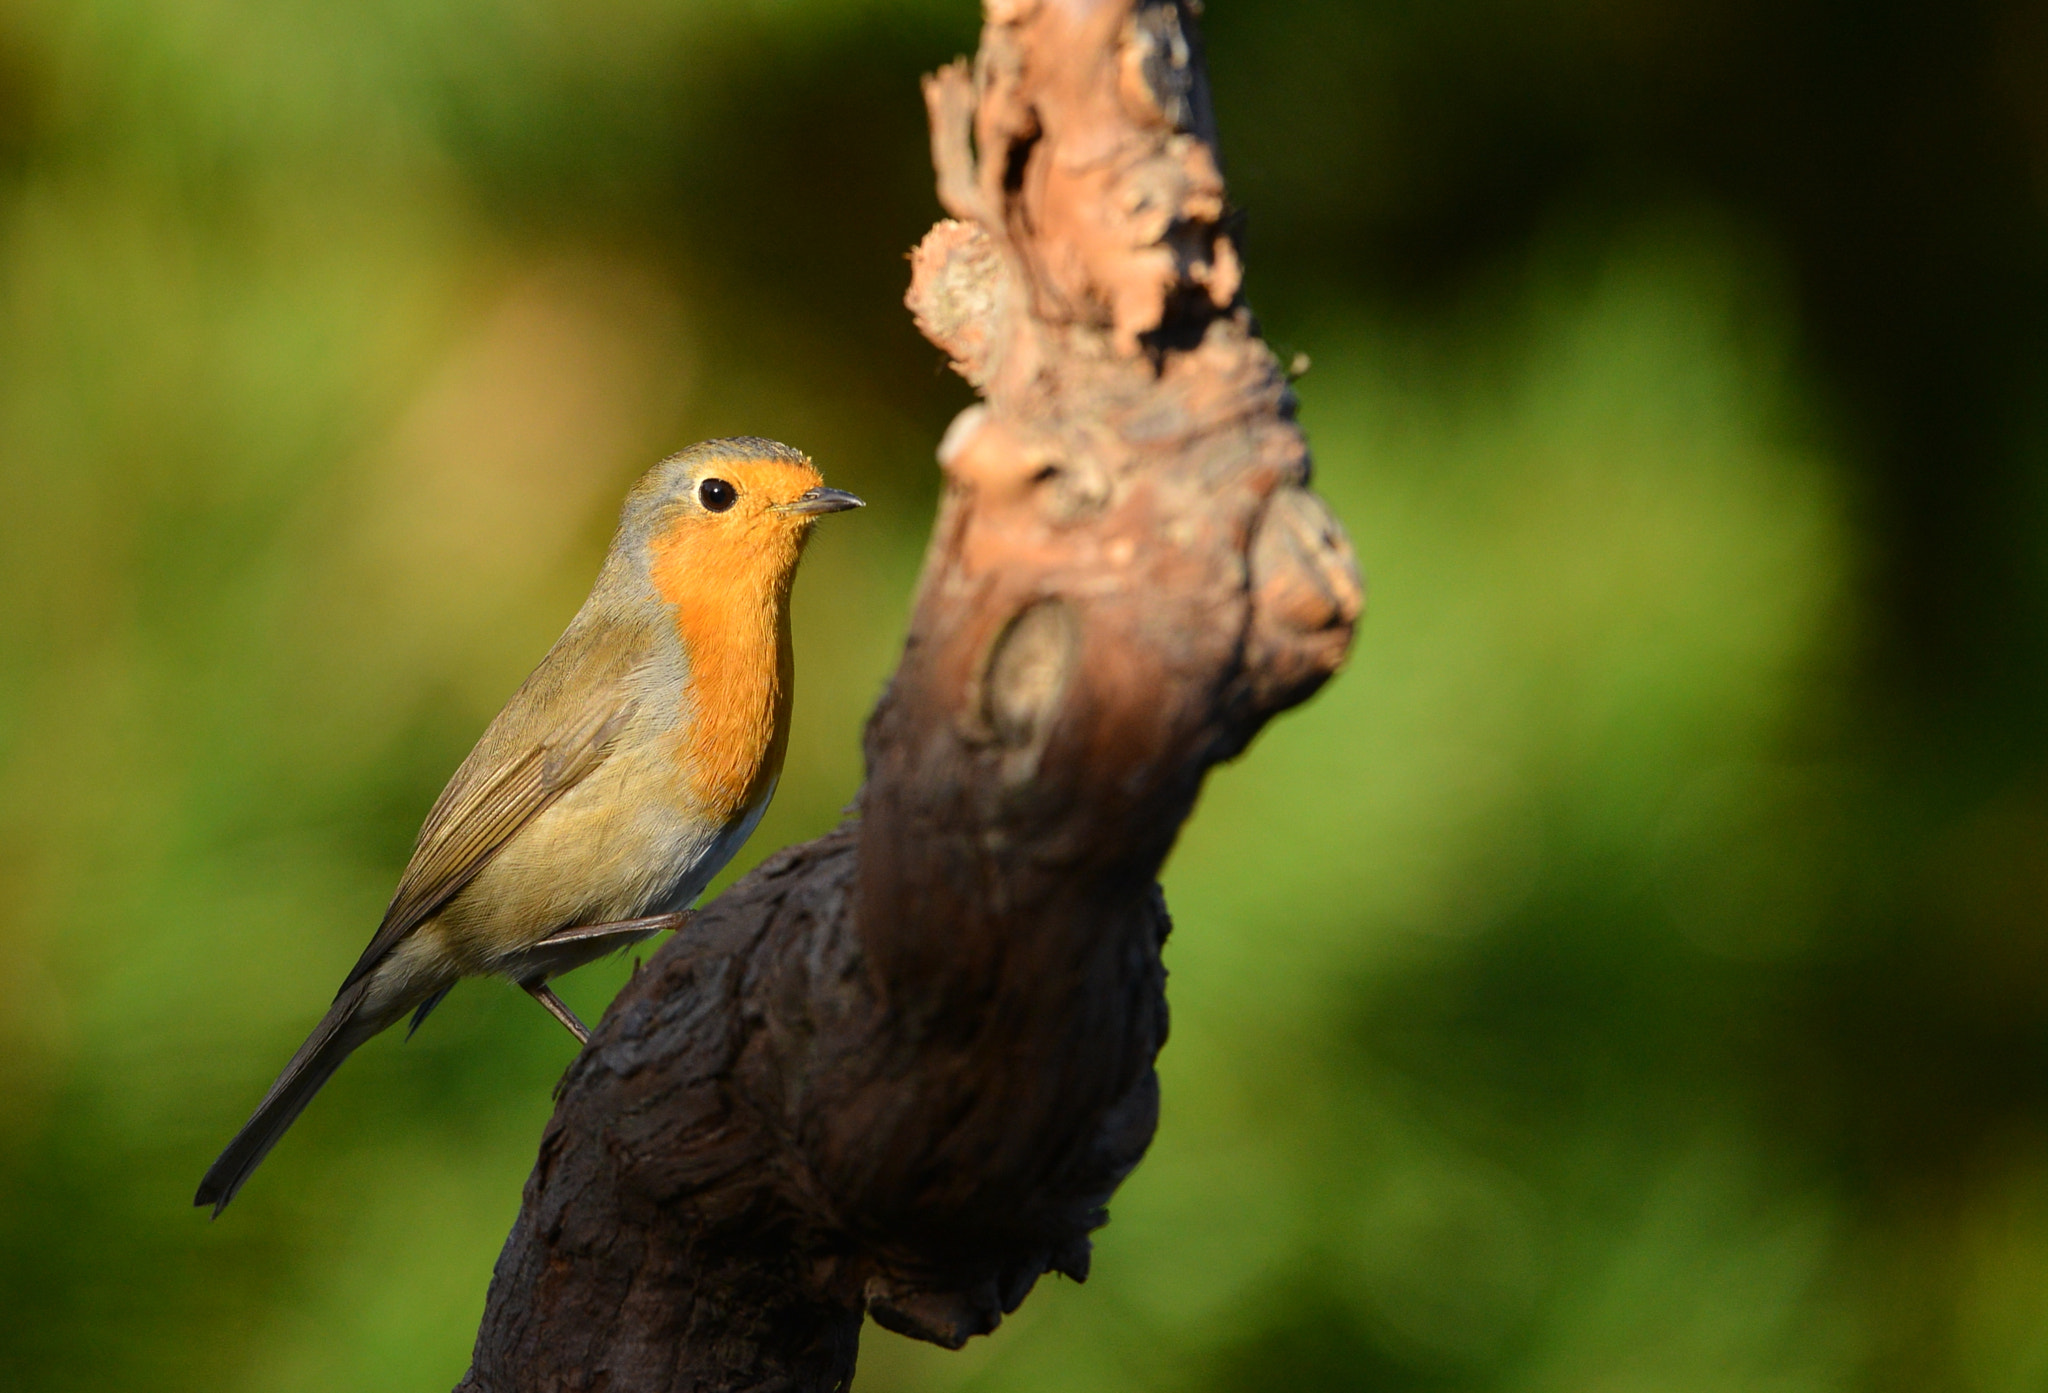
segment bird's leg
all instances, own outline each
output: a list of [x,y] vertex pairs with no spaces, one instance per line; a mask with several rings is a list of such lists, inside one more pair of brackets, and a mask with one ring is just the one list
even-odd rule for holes
[[614,938],[620,940],[619,947],[663,931],[683,928],[694,916],[695,911],[686,910],[681,912],[591,925],[580,925],[562,929],[535,944],[536,948]]
[[588,1045],[591,1033],[570,1008],[541,980],[520,984],[529,994],[575,1036],[580,1045]]
[[[601,943],[606,940],[616,940],[616,948],[622,948],[660,932],[684,927],[694,915],[694,911],[687,911],[591,925],[579,925],[562,929],[533,945],[534,949],[581,943]],[[521,983],[522,987],[586,1046],[589,1040],[589,1030],[546,984],[544,979]]]

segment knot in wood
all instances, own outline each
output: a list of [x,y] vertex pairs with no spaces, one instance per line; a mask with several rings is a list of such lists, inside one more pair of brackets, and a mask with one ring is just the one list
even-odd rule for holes
[[1011,750],[1025,750],[1042,744],[1067,688],[1079,643],[1079,624],[1067,602],[1056,598],[1033,602],[1007,624],[992,646],[983,683],[983,716],[996,741]]
[[1119,91],[1129,113],[1139,121],[1162,124],[1176,131],[1190,131],[1195,124],[1193,49],[1182,23],[1178,5],[1171,0],[1157,0],[1134,10],[1125,27],[1119,53]]
[[1305,699],[1340,668],[1364,604],[1364,585],[1352,546],[1342,526],[1323,500],[1307,488],[1288,484],[1272,493],[1251,544],[1249,561],[1253,611],[1247,661],[1255,706],[1262,712],[1271,713]]
[[904,299],[922,333],[947,354],[953,369],[977,387],[985,384],[989,375],[991,350],[998,337],[1007,286],[1002,255],[988,235],[975,224],[949,219],[934,226],[912,253],[912,280]]

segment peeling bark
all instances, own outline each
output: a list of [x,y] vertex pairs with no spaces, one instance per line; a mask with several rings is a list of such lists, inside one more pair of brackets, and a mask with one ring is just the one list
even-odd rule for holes
[[858,815],[827,837],[779,853],[695,918],[622,992],[567,1075],[489,1295],[466,1389],[831,1390],[851,1380],[861,1317],[950,1348],[993,1328],[1047,1270],[1085,1279],[1092,1231],[1152,1137],[1167,1019],[1160,951],[1169,923],[1155,877],[1211,766],[1238,753],[1269,717],[1308,696],[1342,661],[1363,596],[1343,531],[1314,493],[1290,389],[1243,306],[1198,38],[1187,5],[1169,0],[988,0],[980,54],[926,80],[943,221],[915,251],[908,303],[922,329],[984,397],[956,421],[938,450],[947,484],[901,664],[866,733],[868,776]]

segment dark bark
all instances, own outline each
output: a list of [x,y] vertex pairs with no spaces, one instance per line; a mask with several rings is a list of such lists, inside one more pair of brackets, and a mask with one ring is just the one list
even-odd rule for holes
[[1290,391],[1242,305],[1198,46],[1184,6],[1123,0],[989,0],[980,56],[927,80],[940,195],[950,213],[915,253],[909,303],[923,329],[983,393],[939,447],[947,483],[902,662],[868,729],[861,813],[824,839],[780,852],[697,917],[622,992],[569,1072],[493,1283],[465,1389],[834,1390],[851,1379],[862,1311],[891,1328],[952,1347],[995,1326],[1049,1269],[1083,1279],[1108,1197],[1141,1156],[1155,1127],[1167,916],[1154,879],[1212,764],[1239,752],[1268,717],[1310,694],[1341,662],[1361,600],[1349,544],[1313,493]]

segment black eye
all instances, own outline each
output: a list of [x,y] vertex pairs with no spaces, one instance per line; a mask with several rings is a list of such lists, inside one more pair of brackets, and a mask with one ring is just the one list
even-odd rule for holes
[[701,482],[698,488],[699,501],[706,510],[714,513],[726,511],[733,506],[737,498],[737,491],[731,483],[719,478],[707,478]]

